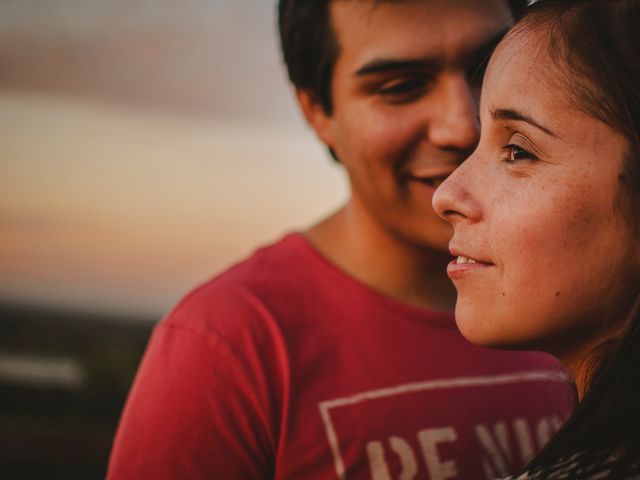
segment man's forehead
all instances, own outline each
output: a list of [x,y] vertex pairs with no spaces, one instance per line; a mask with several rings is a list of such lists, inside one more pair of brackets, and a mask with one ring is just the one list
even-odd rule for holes
[[338,9],[346,9],[350,8],[349,13],[356,16],[365,17],[373,15],[382,8],[387,12],[400,11],[410,8],[418,9],[433,14],[448,15],[446,14],[454,15],[461,10],[475,10],[487,13],[489,15],[495,15],[501,13],[508,12],[510,17],[512,17],[511,7],[508,0],[329,0],[328,5],[331,12]]
[[331,20],[341,54],[348,55],[359,64],[365,64],[380,58],[391,58],[402,57],[442,62],[463,61],[464,57],[472,54],[478,49],[500,37],[513,22],[508,4],[503,0],[389,0],[381,1],[347,0],[334,0],[331,5]]

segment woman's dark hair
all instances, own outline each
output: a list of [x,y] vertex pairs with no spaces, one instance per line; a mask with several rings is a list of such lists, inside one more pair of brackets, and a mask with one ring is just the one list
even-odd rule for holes
[[[328,115],[332,113],[331,81],[334,65],[339,53],[339,46],[330,21],[329,6],[332,0],[280,0],[278,8],[278,22],[281,44],[284,60],[288,70],[289,78],[296,88],[309,91],[313,97],[323,108]],[[527,0],[507,0],[516,19],[527,5]],[[407,0],[369,0],[373,4],[385,1],[390,2]]]
[[[629,219],[631,241],[640,242],[639,228],[640,218],[640,59],[640,0],[539,0],[525,14],[523,18],[508,35],[517,35],[533,30],[542,31],[546,40],[542,47],[552,60],[571,105],[603,122],[627,140],[628,149],[620,177],[620,207],[625,217]],[[626,321],[626,330],[621,336],[608,340],[596,348],[587,360],[588,372],[582,401],[564,426],[528,468],[533,470],[548,468],[561,459],[580,452],[585,459],[612,455],[620,459],[619,467],[640,462],[640,437],[637,428],[640,423],[640,295]],[[634,285],[627,286],[640,293],[640,277]]]

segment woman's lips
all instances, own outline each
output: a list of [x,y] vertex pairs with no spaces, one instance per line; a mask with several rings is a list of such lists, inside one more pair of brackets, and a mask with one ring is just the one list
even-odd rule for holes
[[447,274],[452,280],[455,279],[460,278],[465,275],[475,272],[483,271],[494,266],[494,264],[474,259],[474,258],[462,255],[458,255],[455,259],[450,262],[447,267]]

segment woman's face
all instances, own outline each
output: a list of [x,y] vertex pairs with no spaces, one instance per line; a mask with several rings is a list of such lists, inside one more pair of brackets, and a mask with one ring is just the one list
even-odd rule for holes
[[562,78],[546,53],[545,34],[526,30],[507,37],[494,53],[486,74],[480,105],[481,137],[477,149],[437,190],[434,199],[435,210],[453,225],[455,233],[449,249],[456,258],[447,269],[458,291],[456,314],[459,329],[471,342],[483,345],[543,349],[569,361],[621,326],[611,322],[623,314],[609,307],[628,308],[639,270],[639,257],[620,209],[616,207],[626,141],[602,122],[573,108],[568,101]]

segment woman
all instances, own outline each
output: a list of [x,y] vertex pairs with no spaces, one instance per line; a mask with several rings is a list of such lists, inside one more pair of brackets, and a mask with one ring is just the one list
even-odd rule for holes
[[640,380],[640,96],[640,0],[539,0],[503,40],[492,56],[486,73],[480,106],[481,140],[474,154],[441,185],[434,198],[435,210],[453,225],[455,233],[449,248],[456,258],[447,269],[458,291],[456,315],[460,330],[471,342],[485,346],[544,350],[557,356],[573,373],[581,403],[560,433],[532,463],[523,478],[640,478]]

